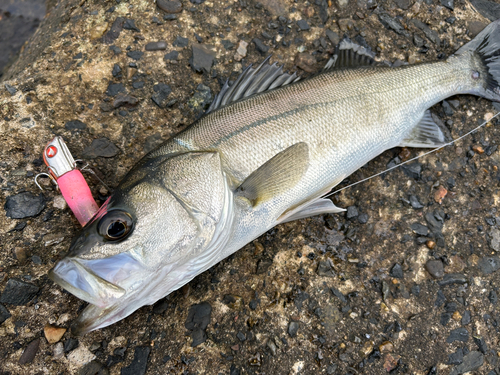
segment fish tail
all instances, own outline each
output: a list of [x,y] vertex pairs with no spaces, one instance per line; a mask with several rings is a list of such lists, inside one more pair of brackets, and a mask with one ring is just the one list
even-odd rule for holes
[[491,23],[487,26],[471,41],[460,48],[453,57],[461,59],[469,59],[469,63],[472,64],[471,68],[470,77],[473,88],[466,91],[469,93],[484,97],[488,99],[500,102],[500,19]]

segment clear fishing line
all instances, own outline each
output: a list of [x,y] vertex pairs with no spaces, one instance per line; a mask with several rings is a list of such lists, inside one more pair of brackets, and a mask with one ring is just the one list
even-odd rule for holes
[[337,193],[356,185],[360,184],[378,176],[400,167],[406,164],[419,159],[425,156],[433,153],[437,151],[453,144],[459,141],[483,127],[489,122],[495,118],[500,115],[500,110],[492,117],[476,127],[465,134],[437,148],[431,150],[421,155],[415,157],[390,168],[366,178],[346,186],[333,192],[327,194],[322,198],[327,198]]

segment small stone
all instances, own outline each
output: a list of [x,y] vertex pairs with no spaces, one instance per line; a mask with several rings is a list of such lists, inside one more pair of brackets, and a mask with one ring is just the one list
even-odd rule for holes
[[129,51],[128,53],[127,51],[127,56],[131,58],[136,61],[140,60],[142,57],[144,53],[145,52],[139,51]]
[[234,45],[231,41],[227,40],[223,40],[225,39],[221,40],[221,43],[226,51],[227,49],[228,51],[233,49],[234,47]]
[[209,74],[215,58],[215,51],[213,47],[208,45],[200,44],[193,44],[192,47],[192,56],[190,60],[190,65],[194,71],[200,73],[204,72]]
[[461,324],[464,325],[468,325],[471,321],[471,312],[468,310],[466,310],[463,315],[461,320]]
[[172,91],[170,86],[166,84],[162,83],[153,86],[153,89],[155,92],[151,98],[156,105],[161,108],[166,108],[168,103],[167,99],[170,94]]
[[335,277],[336,275],[330,262],[328,261],[320,261],[318,265],[317,272],[318,275],[320,276],[331,277]]
[[325,33],[326,33],[326,35],[332,44],[333,46],[337,46],[340,41],[340,38],[339,34],[329,29],[327,29]]
[[352,219],[358,217],[359,213],[357,207],[355,206],[350,206],[347,208],[346,217],[348,219]]
[[423,31],[423,32],[427,38],[428,39],[432,42],[437,45],[440,45],[441,41],[437,32],[429,28],[430,27],[421,21],[416,19],[412,19],[410,22],[416,27]]
[[496,305],[498,301],[498,296],[495,290],[491,290],[488,296],[488,300],[492,303],[490,304]]
[[14,195],[8,196],[5,203],[4,207],[6,212],[6,216],[13,219],[21,219],[29,217],[34,217],[41,213],[45,206],[45,198],[43,194],[35,195],[30,192],[25,192]]
[[412,1],[410,0],[395,0],[395,2],[400,9],[404,10],[408,10],[410,7],[412,3]]
[[431,250],[435,248],[436,244],[436,242],[431,240],[427,240],[429,241],[426,241],[426,245],[430,250],[431,248]]
[[157,42],[150,42],[146,44],[145,49],[147,51],[153,51],[162,50],[166,50],[167,46],[167,43],[164,41],[159,41]]
[[116,55],[117,55],[121,53],[123,51],[120,48],[114,45],[112,45],[108,48]]
[[79,342],[77,339],[73,338],[68,338],[64,343],[64,352],[67,353],[71,352],[79,346]]
[[275,342],[271,339],[270,338],[267,342],[266,346],[268,347],[274,357],[277,353],[277,348]]
[[294,321],[292,321],[289,323],[288,330],[288,334],[292,337],[296,337],[299,327],[299,323]]
[[82,130],[86,129],[87,125],[81,121],[79,120],[72,120],[65,123],[65,129],[73,131],[74,130]]
[[478,264],[479,268],[483,274],[490,274],[500,269],[500,259],[497,255],[492,257],[484,257],[479,260]]
[[257,51],[262,55],[264,55],[268,53],[269,49],[269,47],[264,44],[260,39],[256,38],[255,38],[251,41],[253,42],[255,46]]
[[212,101],[212,95],[211,90],[209,87],[202,84],[199,84],[197,87],[195,92],[192,98],[188,102],[188,106],[196,111],[202,111],[207,109]]
[[390,276],[395,278],[402,279],[404,276],[403,272],[402,267],[400,264],[396,263],[391,269],[390,272]]
[[453,11],[454,9],[454,0],[441,0],[441,4],[445,7]]
[[113,108],[118,108],[123,106],[128,107],[135,107],[139,102],[139,101],[136,97],[129,95],[122,94],[118,94],[114,100],[113,103]]
[[468,281],[467,280],[464,274],[453,273],[451,274],[446,274],[441,281],[437,282],[440,286],[444,286],[454,284],[464,284]]
[[315,58],[311,54],[307,53],[298,53],[295,59],[295,64],[301,69],[307,72],[312,73],[316,71],[315,65],[317,62]]
[[64,355],[64,347],[62,342],[59,342],[54,346],[53,351],[53,358],[55,359],[59,359],[63,357]]
[[174,47],[178,47],[183,48],[188,46],[188,42],[189,42],[188,38],[180,37],[182,36],[177,36],[173,43],[173,44]]
[[248,44],[246,41],[242,40],[241,40],[238,45],[238,47],[236,51],[242,58],[246,57],[247,53],[247,50]]
[[462,317],[458,311],[455,311],[452,316],[452,317],[455,321],[459,321],[463,318]]
[[332,364],[327,367],[327,373],[328,375],[332,375],[336,374],[336,373],[338,366],[337,364]]
[[110,83],[106,91],[106,95],[113,97],[122,92],[126,92],[126,90],[122,83]]
[[454,365],[458,365],[462,363],[463,361],[463,352],[462,348],[458,348],[455,353],[450,354],[448,357],[448,364]]
[[72,351],[67,355],[67,359],[76,366],[80,367],[88,363],[96,358],[96,356],[87,348],[83,346],[81,346]]
[[130,365],[121,369],[121,375],[143,375],[146,373],[146,369],[149,355],[152,347],[147,346],[145,347],[135,347],[134,358]]
[[419,201],[417,197],[413,195],[411,195],[409,199],[411,207],[415,209],[420,209],[424,207]]
[[11,315],[7,308],[5,308],[1,303],[0,306],[0,325],[4,322],[9,318],[11,317]]
[[49,344],[53,344],[58,342],[62,337],[66,331],[66,328],[61,328],[53,326],[49,324],[46,324],[44,328],[44,334]]
[[395,31],[397,34],[402,35],[409,37],[410,34],[408,33],[397,18],[392,18],[389,14],[385,13],[380,13],[378,17],[380,21],[387,29]]
[[490,247],[495,251],[500,251],[500,231],[499,229],[493,228],[490,232],[489,234],[491,239],[490,242]]
[[116,156],[118,154],[119,150],[109,139],[105,138],[100,138],[92,141],[91,145],[85,148],[83,153],[87,158],[91,158],[104,157],[108,158]]
[[448,343],[452,343],[455,341],[467,342],[469,333],[468,333],[467,329],[461,327],[456,329],[452,330],[446,341]]
[[463,357],[463,362],[459,365],[453,368],[449,375],[456,375],[463,374],[479,369],[483,365],[484,359],[483,354],[477,351],[472,351]]
[[382,353],[388,353],[393,351],[394,350],[394,346],[390,341],[386,341],[379,345],[379,351]]
[[487,345],[485,341],[482,337],[478,336],[474,336],[473,339],[474,341],[481,353],[486,354],[488,350]]
[[410,225],[410,227],[414,233],[415,233],[421,236],[427,236],[429,231],[427,227],[421,224],[417,223],[414,223]]
[[240,331],[236,334],[238,335],[236,335],[240,342],[242,342],[246,341],[246,337],[245,334]]
[[31,363],[34,359],[38,350],[40,342],[39,338],[36,339],[30,342],[22,354],[19,360],[19,364],[23,365],[29,363]]
[[9,93],[9,94],[13,96],[17,91],[18,90],[14,87],[6,83],[5,82],[4,86]]
[[78,375],[109,375],[109,371],[99,362],[95,360],[92,360],[78,370]]
[[190,334],[193,340],[191,346],[194,347],[206,341],[207,337],[205,330],[210,322],[212,309],[210,304],[207,302],[202,302],[202,303],[193,305],[190,307],[187,318],[185,324],[185,328],[192,332]]
[[123,29],[130,30],[138,32],[140,32],[140,30],[136,27],[135,22],[135,20],[131,19],[125,19],[124,23],[123,24]]
[[337,22],[339,27],[342,32],[346,32],[351,30],[354,28],[354,24],[352,20],[350,18],[346,18],[344,19],[339,19]]
[[393,370],[398,366],[398,362],[401,356],[390,354],[389,353],[385,355],[384,366],[384,367],[387,372],[391,372]]
[[434,194],[434,199],[436,203],[441,204],[443,200],[447,194],[448,193],[447,189],[440,185]]
[[179,52],[177,51],[172,51],[164,55],[164,60],[167,61],[176,61],[178,60]]
[[427,271],[432,277],[437,278],[435,279],[440,278],[444,276],[444,266],[441,260],[429,260],[428,262],[427,260],[425,267]]
[[307,21],[303,19],[302,19],[298,21],[297,20],[297,24],[299,28],[301,31],[305,31],[310,30],[310,27]]
[[182,4],[180,1],[174,0],[176,1],[166,0],[157,0],[156,3],[159,8],[164,11],[171,14],[176,13],[180,13],[182,10]]
[[33,284],[27,283],[19,279],[15,278],[9,279],[5,288],[0,297],[0,303],[4,303],[19,306],[25,305],[35,297],[39,290],[39,288]]

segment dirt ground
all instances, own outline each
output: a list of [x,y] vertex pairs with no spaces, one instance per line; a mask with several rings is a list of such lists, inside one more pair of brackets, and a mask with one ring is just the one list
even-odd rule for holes
[[[500,127],[497,119],[458,143],[337,194],[333,199],[337,206],[350,208],[346,214],[320,216],[280,225],[153,306],[144,307],[112,326],[76,338],[68,328],[85,304],[49,280],[47,273],[67,249],[80,226],[48,180],[42,178],[43,193],[34,184],[34,175],[47,171],[41,158],[44,145],[55,135],[63,136],[75,158],[86,160],[105,185],[84,171],[98,204],[103,202],[122,177],[148,150],[195,121],[228,76],[234,77],[248,63],[259,63],[267,56],[306,76],[321,69],[343,34],[377,52],[377,62],[397,65],[444,59],[484,28],[499,10],[494,2],[459,0],[208,1],[199,0],[165,1],[106,1],[65,0],[53,7],[0,84],[0,205],[6,208],[7,198],[30,191],[41,212],[17,220],[0,213],[0,339],[0,374],[462,374],[500,374],[498,291],[500,284],[500,223],[499,204]],[[460,95],[432,108],[433,113],[455,139],[497,113],[490,101]],[[424,152],[397,148],[384,153],[343,182],[343,187]],[[202,310],[209,313],[202,328],[202,343],[192,348],[192,313]],[[56,343],[49,343],[44,332],[45,325],[68,329]],[[147,43],[166,41],[166,49],[146,50]],[[109,141],[105,150],[91,142],[104,138]],[[121,94],[130,95],[123,105],[115,100]]]

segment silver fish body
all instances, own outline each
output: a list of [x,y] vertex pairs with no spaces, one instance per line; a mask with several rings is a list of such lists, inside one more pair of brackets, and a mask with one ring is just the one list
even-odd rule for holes
[[143,305],[151,304],[173,291],[279,223],[321,213],[342,211],[329,200],[320,198],[353,172],[384,151],[396,146],[435,147],[444,144],[444,136],[427,111],[429,107],[454,94],[469,93],[499,101],[500,60],[495,54],[500,48],[500,22],[496,21],[446,61],[397,68],[365,67],[328,70],[311,78],[282,86],[232,102],[213,111],[147,155],[127,174],[110,199],[74,241],[68,254],[50,273],[51,278],[76,296],[91,303],[78,318],[74,330],[83,333],[109,325],[127,316]]

